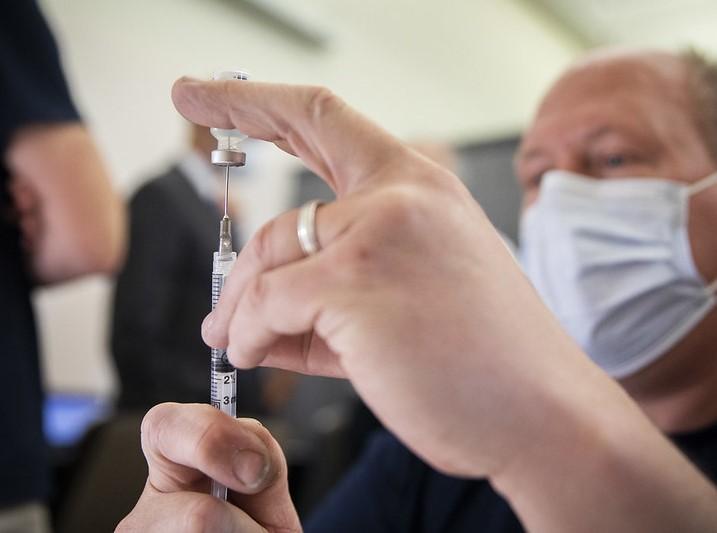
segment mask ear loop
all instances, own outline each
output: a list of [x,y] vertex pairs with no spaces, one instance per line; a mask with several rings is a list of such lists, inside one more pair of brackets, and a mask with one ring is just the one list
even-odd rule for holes
[[693,196],[714,185],[717,185],[717,172],[715,172],[698,181],[687,186],[687,191],[689,196]]
[[[698,181],[687,186],[688,196],[693,196],[714,185],[717,185],[717,172],[715,172]],[[712,294],[717,294],[717,278],[706,286],[707,291]]]
[[716,279],[706,287],[708,292],[712,293],[713,294],[717,294],[717,279]]

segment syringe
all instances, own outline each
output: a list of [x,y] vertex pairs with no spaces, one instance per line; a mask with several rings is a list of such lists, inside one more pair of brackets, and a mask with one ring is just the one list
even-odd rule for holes
[[[213,253],[212,286],[212,309],[216,307],[225,282],[235,262],[237,255],[233,250],[231,230],[231,221],[228,214],[229,176],[229,166],[243,166],[245,162],[245,154],[238,150],[238,144],[247,136],[237,130],[228,130],[212,128],[211,132],[218,142],[217,149],[212,151],[211,162],[215,165],[225,167],[224,213],[220,223],[220,230],[218,251]],[[228,360],[226,350],[211,348],[210,376],[211,405],[235,419],[237,412],[237,371]],[[215,74],[212,78],[223,80],[247,80],[247,75],[240,71],[228,71]],[[227,500],[227,487],[213,479],[211,489],[211,494],[223,500]]]
[[[237,371],[228,361],[226,349],[211,348],[210,374],[211,378],[211,405],[234,418],[236,417],[237,383]],[[226,279],[234,265],[237,255],[233,250],[231,232],[231,222],[225,210],[220,226],[219,250],[213,254],[212,284],[212,310],[217,304]],[[223,500],[227,500],[227,487],[213,480],[211,494]],[[225,172],[225,182],[228,182],[228,175],[229,167],[227,166]]]

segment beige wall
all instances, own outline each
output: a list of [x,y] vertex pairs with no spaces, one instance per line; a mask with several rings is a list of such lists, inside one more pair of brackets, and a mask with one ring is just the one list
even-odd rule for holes
[[[516,131],[525,123],[540,93],[561,68],[578,52],[578,45],[516,0],[471,0],[438,2],[398,0],[333,1],[327,0],[286,1],[292,9],[308,9],[313,20],[329,29],[332,37],[326,50],[318,51],[301,47],[234,8],[229,0],[42,0],[42,5],[59,39],[67,74],[80,109],[94,133],[120,190],[127,194],[145,177],[162,168],[181,152],[185,137],[184,123],[173,109],[168,96],[172,82],[183,73],[205,78],[215,69],[236,66],[249,70],[256,79],[328,85],[355,106],[400,136],[465,140]],[[90,279],[40,292],[36,298],[40,316],[47,385],[54,390],[88,390],[105,394],[113,391],[114,379],[105,346],[109,282]],[[268,145],[248,150],[248,161],[256,166],[239,185],[252,228],[284,207],[291,187],[285,178],[292,161],[279,156]]]

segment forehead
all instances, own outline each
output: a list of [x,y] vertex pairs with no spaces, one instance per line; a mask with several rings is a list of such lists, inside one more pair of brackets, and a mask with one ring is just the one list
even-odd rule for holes
[[685,129],[694,129],[689,98],[686,87],[684,68],[676,57],[658,58],[621,58],[588,62],[572,69],[557,82],[543,100],[530,127],[524,135],[521,153],[546,142],[566,142],[596,128],[604,128],[621,132],[654,137],[665,142],[684,142]]

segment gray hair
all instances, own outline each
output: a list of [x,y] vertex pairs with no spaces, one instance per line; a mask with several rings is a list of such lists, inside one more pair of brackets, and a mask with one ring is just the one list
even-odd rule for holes
[[687,78],[688,89],[694,108],[695,117],[698,129],[714,162],[717,163],[717,62],[712,61],[700,52],[694,49],[689,49],[679,54],[687,69]]

